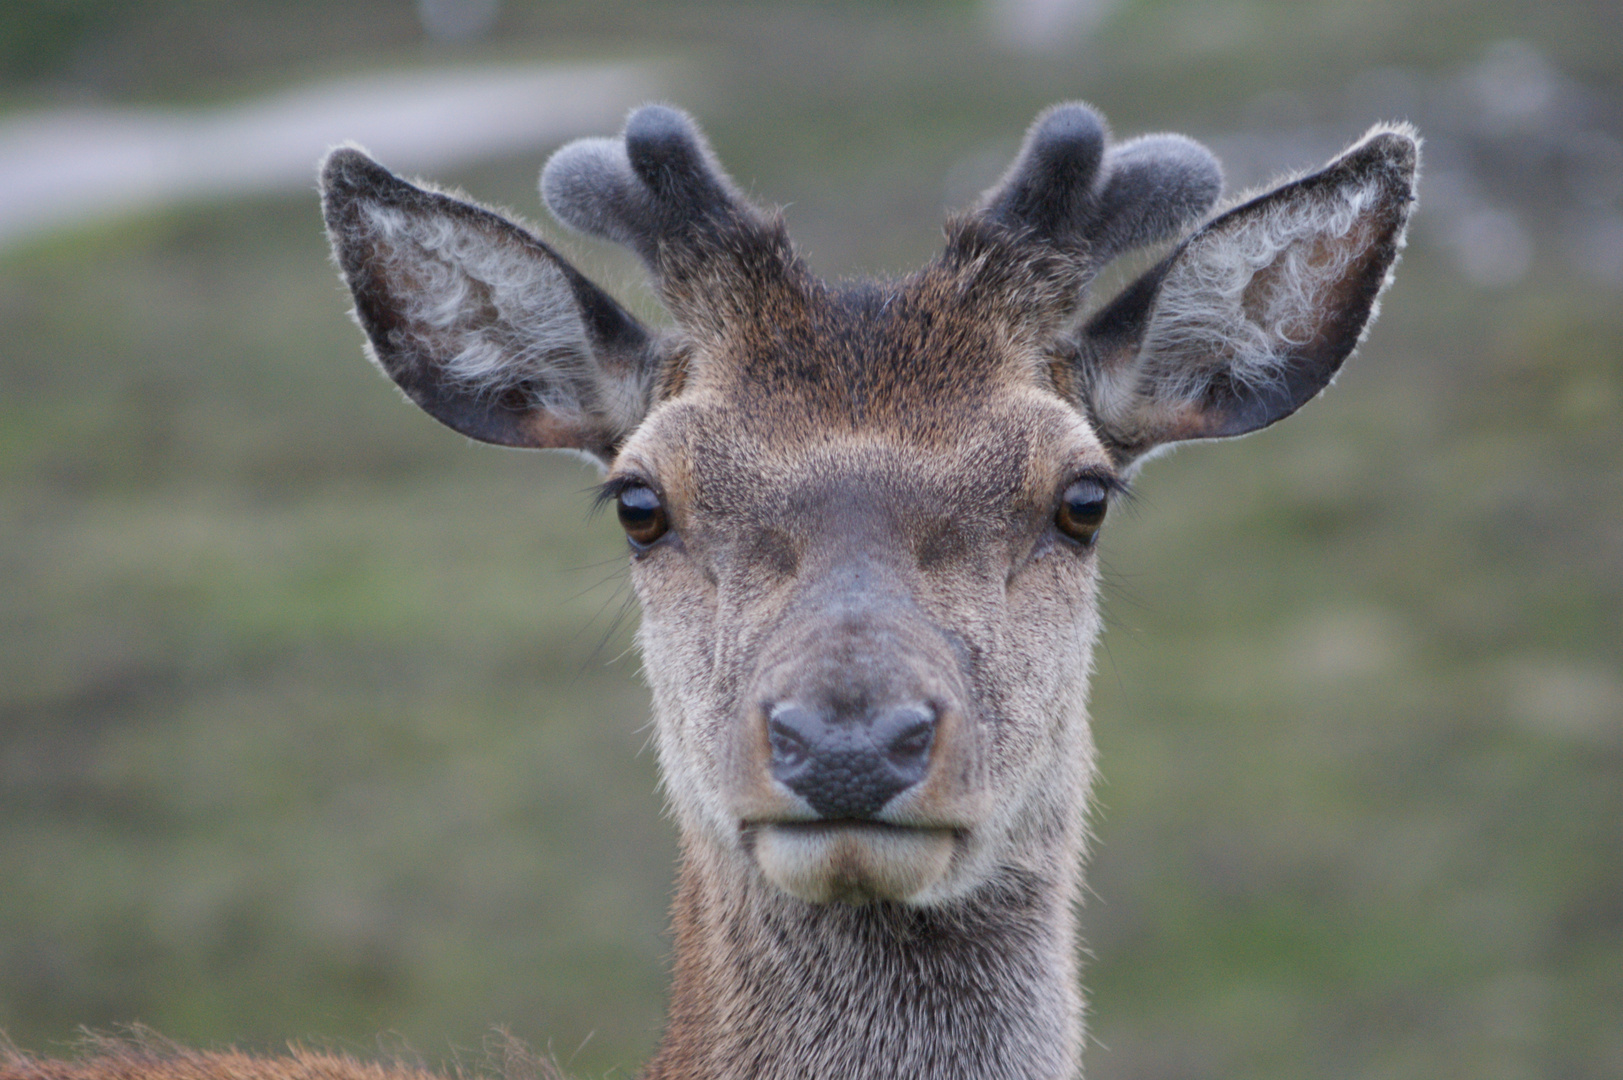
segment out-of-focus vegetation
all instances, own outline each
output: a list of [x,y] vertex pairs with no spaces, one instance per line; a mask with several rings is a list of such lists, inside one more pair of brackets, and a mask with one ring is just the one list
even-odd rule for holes
[[[931,253],[941,210],[992,177],[1038,107],[1071,96],[1098,102],[1121,132],[1177,128],[1212,140],[1239,179],[1310,164],[1374,120],[1407,113],[1432,138],[1415,237],[1379,326],[1332,392],[1287,424],[1232,445],[1193,447],[1151,464],[1105,540],[1110,622],[1093,703],[1104,770],[1086,912],[1091,1077],[1597,1078],[1623,1076],[1623,200],[1623,9],[1609,2],[1142,0],[1115,5],[1087,38],[1024,54],[997,43],[980,5],[508,3],[484,41],[429,45],[409,3],[16,1],[0,19],[0,99],[13,104],[226,100],[316,74],[489,58],[655,57],[675,64],[671,95],[702,115],[725,161],[760,198],[783,202],[813,264],[828,274],[903,270]],[[142,1021],[185,1041],[273,1047],[289,1037],[407,1046],[438,1062],[501,1023],[584,1075],[626,1075],[657,1038],[667,946],[662,930],[675,842],[660,814],[615,525],[586,516],[591,471],[573,461],[472,447],[411,410],[363,363],[309,195],[178,207],[0,252],[0,1029],[39,1050],[90,1026]],[[439,178],[534,215],[534,158]],[[564,239],[584,267],[653,313],[625,258]]]

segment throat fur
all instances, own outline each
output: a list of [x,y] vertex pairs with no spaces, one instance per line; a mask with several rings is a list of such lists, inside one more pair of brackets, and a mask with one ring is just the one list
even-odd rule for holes
[[1077,1076],[1082,1029],[1080,999],[1072,953],[1072,887],[1011,868],[959,903],[926,909],[897,903],[813,904],[787,896],[752,873],[690,850],[683,866],[674,907],[675,969],[669,1028],[643,1080],[772,1080],[780,1078],[967,1080],[1066,1078]]

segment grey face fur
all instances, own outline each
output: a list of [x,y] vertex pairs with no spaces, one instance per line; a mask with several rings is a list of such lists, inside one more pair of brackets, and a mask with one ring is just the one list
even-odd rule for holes
[[[1290,414],[1328,383],[1365,332],[1403,241],[1419,151],[1412,131],[1379,127],[1327,167],[1207,217],[1222,188],[1217,162],[1196,142],[1164,134],[1115,145],[1092,109],[1071,103],[1040,115],[1006,176],[949,227],[942,255],[904,280],[829,287],[796,258],[780,217],[747,204],[686,115],[657,105],[634,112],[620,138],[579,141],[558,151],[542,173],[543,196],[566,225],[633,247],[651,271],[675,325],[648,331],[525,229],[461,199],[400,181],[353,148],[334,151],[322,171],[327,226],[376,361],[419,405],[456,430],[491,443],[579,450],[600,461],[628,532],[666,789],[684,838],[671,1027],[650,1076],[1060,1076],[1074,1072],[1081,1035],[1070,916],[1078,882],[1093,751],[1083,706],[1098,618],[1094,534],[1110,497],[1146,453],[1174,441],[1245,434]],[[1164,241],[1171,252],[1086,323],[1078,322],[1090,281],[1117,254]]]

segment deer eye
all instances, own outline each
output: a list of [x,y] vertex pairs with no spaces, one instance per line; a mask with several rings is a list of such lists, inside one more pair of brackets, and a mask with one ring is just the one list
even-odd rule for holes
[[644,485],[634,484],[620,491],[616,499],[617,516],[632,545],[639,549],[645,548],[657,541],[668,530],[668,520],[662,501],[654,490]]
[[1079,479],[1065,489],[1056,512],[1055,524],[1062,533],[1083,546],[1092,546],[1104,519],[1107,507],[1108,493],[1105,487],[1095,480]]

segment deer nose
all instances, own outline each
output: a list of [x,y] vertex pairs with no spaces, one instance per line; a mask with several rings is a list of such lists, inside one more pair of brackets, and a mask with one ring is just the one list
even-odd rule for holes
[[937,711],[932,705],[918,702],[888,707],[862,718],[829,717],[825,711],[790,701],[767,708],[771,775],[805,799],[823,819],[871,819],[892,797],[925,779],[937,724]]

